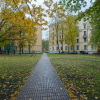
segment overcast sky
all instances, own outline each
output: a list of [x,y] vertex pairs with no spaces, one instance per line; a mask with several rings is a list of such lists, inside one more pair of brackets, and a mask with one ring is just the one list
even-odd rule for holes
[[[32,3],[38,5],[36,6],[41,5],[43,7],[41,8],[47,9],[47,7],[43,4],[44,0],[37,0],[37,2],[33,2],[35,1],[33,0]],[[42,39],[46,39],[49,33],[49,29],[45,31],[42,30]],[[49,17],[45,17],[45,21],[46,19],[49,23],[50,22],[50,18]],[[54,0],[54,2],[59,2],[59,0]],[[49,27],[47,26],[46,26],[47,28]],[[43,25],[43,27],[44,27],[44,26]]]
[[[43,7],[41,8],[47,9],[47,7],[43,4],[44,0],[37,0],[37,2],[33,2],[35,1],[33,0],[32,3],[38,5],[36,6],[41,5]],[[45,31],[42,31],[42,39],[46,39],[46,37],[47,37],[49,33],[49,29]],[[89,3],[87,3],[87,9],[90,5],[89,1],[91,0],[85,0]],[[49,22],[50,22],[50,18],[46,17],[45,19]],[[52,0],[55,2],[59,2],[59,0]],[[84,8],[83,10],[85,10]],[[93,0],[93,1],[94,1],[95,0]]]

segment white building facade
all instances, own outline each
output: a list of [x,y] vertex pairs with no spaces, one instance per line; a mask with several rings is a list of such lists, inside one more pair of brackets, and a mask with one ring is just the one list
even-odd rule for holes
[[[80,51],[85,51],[89,53],[90,54],[96,53],[99,51],[97,49],[93,48],[93,46],[92,45],[88,46],[87,45],[90,39],[90,35],[92,34],[92,28],[88,21],[84,21],[84,19],[81,19],[81,21],[79,21],[77,26],[78,26],[79,29],[78,34],[76,37],[75,51],[78,53],[80,53]],[[55,29],[53,25],[50,25],[49,28],[49,52],[52,53],[58,53],[59,52],[57,43],[56,38],[56,36],[51,34],[54,34],[52,33],[56,34]],[[68,53],[68,50],[67,45],[64,40],[63,45],[59,41],[59,47],[61,53],[63,48],[64,53]],[[73,51],[72,47],[70,47],[69,53],[72,53]],[[60,40],[62,36],[60,34],[59,39]]]

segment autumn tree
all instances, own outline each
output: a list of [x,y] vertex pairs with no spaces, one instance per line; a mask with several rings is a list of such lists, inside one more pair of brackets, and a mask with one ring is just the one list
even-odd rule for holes
[[100,12],[99,14],[100,6],[100,1],[99,0],[95,0],[93,3],[93,0],[89,0],[91,4],[91,6],[87,9],[84,11],[80,10],[83,8],[87,7],[87,0],[60,0],[59,4],[63,6],[64,8],[65,6],[67,10],[68,8],[72,13],[72,11],[77,12],[78,12],[78,14],[76,20],[80,20],[85,17],[87,21],[88,19],[90,23],[91,26],[92,24],[92,33],[94,34],[91,34],[90,40],[88,45],[91,45],[95,47],[96,49],[96,47],[100,48],[100,33],[99,35],[100,31],[100,22],[99,24],[100,18]]
[[63,45],[65,41],[65,35],[67,30],[66,29],[66,23],[65,18],[61,18],[59,21],[59,29],[60,35],[59,33],[60,37],[59,41],[62,45],[62,54],[63,52]]
[[53,0],[48,0],[44,2],[45,4],[48,8],[46,11],[50,18],[54,18],[55,19],[54,23],[54,27],[56,32],[56,42],[58,46],[59,54],[60,52],[59,39],[59,23],[58,22],[60,21],[57,21],[61,18],[65,17],[65,10],[66,12],[65,8],[64,10],[62,6],[58,6],[57,2],[55,3],[54,4]]
[[[58,16],[56,15],[53,17],[51,21],[52,21],[51,25],[50,25],[50,35],[49,35],[49,38],[50,38],[50,43],[51,43],[51,45],[54,45],[54,41],[56,43],[56,45],[58,45],[57,49],[59,51],[60,54],[60,46],[59,46],[60,41],[59,41],[60,32],[59,32],[59,19],[58,19]],[[52,44],[52,40],[53,40],[53,44]],[[53,28],[51,29],[51,28]],[[52,30],[53,29],[53,30]]]
[[49,40],[47,39],[43,40],[42,41],[42,50],[43,52],[48,51],[49,51]]
[[[40,6],[37,7],[36,5],[32,4],[31,3],[29,0],[0,0],[1,5],[0,18],[1,16],[0,25],[0,47],[4,46],[9,43],[6,41],[12,40],[12,42],[16,42],[11,44],[15,45],[13,44],[18,44],[18,45],[20,49],[20,55],[21,53],[21,48],[23,48],[23,46],[26,46],[26,43],[29,43],[33,45],[33,44],[37,42],[33,41],[36,40],[36,29],[34,29],[35,26],[40,25],[47,25],[48,23],[43,17],[43,16],[46,17],[46,14],[43,13],[44,9]],[[26,18],[26,14],[27,14],[31,17],[27,18]],[[33,0],[35,1],[37,0]]]
[[45,34],[46,38],[47,39],[43,39],[42,42],[42,50],[43,52],[48,51],[49,51],[49,38],[48,31],[46,35]]
[[75,21],[76,17],[76,16],[69,14],[67,14],[65,23],[66,27],[65,25],[66,32],[64,33],[65,37],[65,43],[69,44],[68,45],[68,52],[69,54],[69,49],[71,45],[75,54],[75,48],[76,40],[76,36],[78,33],[77,29],[78,31],[77,22]]

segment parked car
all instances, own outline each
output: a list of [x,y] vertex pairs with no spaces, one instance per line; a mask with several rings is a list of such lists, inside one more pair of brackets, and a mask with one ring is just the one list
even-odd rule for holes
[[46,53],[49,53],[49,51],[46,51]]
[[88,54],[88,52],[86,51],[80,51],[80,54]]
[[72,54],[77,54],[77,51],[74,52],[73,50],[72,52],[69,53]]

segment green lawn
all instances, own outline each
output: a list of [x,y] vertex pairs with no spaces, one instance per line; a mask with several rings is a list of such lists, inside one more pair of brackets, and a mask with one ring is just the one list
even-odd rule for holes
[[100,55],[87,55],[71,54],[48,54],[48,57],[50,57],[50,59],[56,70],[62,81],[65,86],[65,87],[68,91],[70,96],[72,99],[73,100],[100,100]]
[[29,76],[32,71],[40,58],[42,54],[34,54],[35,56],[36,57],[32,56],[31,58],[31,54],[24,54],[20,55],[16,54],[17,55],[0,55],[0,100],[10,100],[12,96],[13,98],[12,100],[16,99],[15,98],[18,94],[21,89]]

